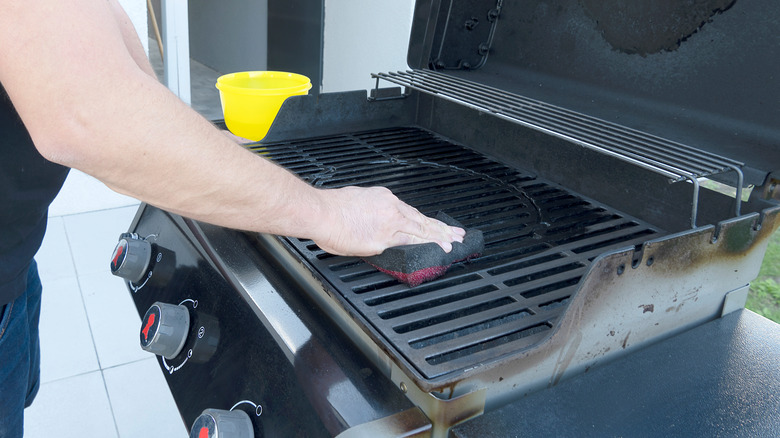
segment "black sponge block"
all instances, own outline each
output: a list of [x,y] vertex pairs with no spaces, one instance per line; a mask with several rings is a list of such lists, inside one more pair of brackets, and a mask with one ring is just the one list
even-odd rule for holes
[[[453,248],[448,254],[437,243],[430,243],[398,246],[389,248],[380,254],[363,259],[380,271],[381,271],[413,287],[439,277],[445,273],[453,263],[472,259],[481,255],[484,248],[484,240],[482,232],[478,230],[468,229],[462,242],[452,242]],[[435,218],[448,225],[464,228],[461,224],[443,212],[439,212]]]

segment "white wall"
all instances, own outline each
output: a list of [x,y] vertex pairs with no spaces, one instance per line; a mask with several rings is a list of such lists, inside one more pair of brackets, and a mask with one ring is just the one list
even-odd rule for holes
[[414,0],[325,0],[324,14],[323,61],[323,69],[322,92],[332,92],[373,88],[376,82],[370,78],[370,73],[403,70],[408,69],[406,58],[414,4]]
[[[407,69],[406,57],[413,10],[414,0],[325,0],[325,13],[323,59],[323,91],[331,92],[373,88],[375,82],[370,77],[370,73],[403,70]],[[118,0],[132,21],[148,54],[148,46],[147,9],[145,0]]]
[[133,23],[143,45],[146,53],[148,54],[148,43],[147,8],[147,4],[145,0],[119,0],[119,2],[125,10],[129,17]]

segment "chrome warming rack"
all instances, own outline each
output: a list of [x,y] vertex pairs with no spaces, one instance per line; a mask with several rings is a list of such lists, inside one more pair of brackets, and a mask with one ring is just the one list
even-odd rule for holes
[[686,145],[560,107],[511,93],[504,90],[429,70],[415,70],[400,72],[376,73],[371,76],[376,79],[376,89],[383,80],[485,112],[490,113],[502,119],[525,126],[633,164],[668,177],[670,183],[689,181],[693,187],[693,196],[691,212],[691,227],[696,228],[700,186],[699,179],[731,171],[735,172],[737,177],[735,215],[739,217],[744,176],[742,170],[744,163],[714,154]]

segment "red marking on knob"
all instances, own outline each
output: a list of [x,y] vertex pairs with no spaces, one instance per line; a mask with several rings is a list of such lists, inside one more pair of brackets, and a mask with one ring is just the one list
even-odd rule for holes
[[153,312],[149,317],[145,326],[142,331],[145,340],[148,339],[148,332],[151,327],[154,323],[155,319],[155,315]]
[[200,432],[199,430],[198,438],[209,438],[208,428],[206,427],[201,427]]
[[124,248],[124,245],[119,245],[115,253],[112,263],[114,267],[117,267],[119,257],[120,257],[123,252]]

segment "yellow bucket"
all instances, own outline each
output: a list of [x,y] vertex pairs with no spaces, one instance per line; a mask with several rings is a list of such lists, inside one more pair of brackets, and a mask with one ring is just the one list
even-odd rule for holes
[[255,141],[261,140],[266,135],[284,100],[293,95],[306,95],[312,86],[309,77],[294,73],[273,71],[249,71],[227,74],[218,78],[216,86],[220,93],[220,98],[225,122],[228,129],[235,135]]

